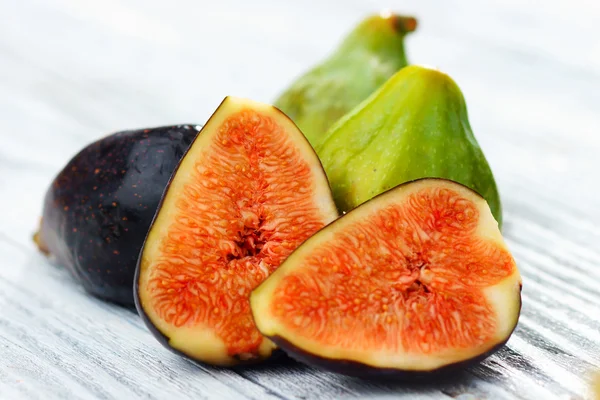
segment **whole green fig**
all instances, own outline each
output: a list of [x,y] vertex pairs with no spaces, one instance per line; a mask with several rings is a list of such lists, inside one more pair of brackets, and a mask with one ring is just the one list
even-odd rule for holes
[[407,61],[404,48],[404,36],[416,29],[417,22],[416,18],[387,13],[368,17],[352,30],[333,54],[300,77],[274,101],[274,105],[288,115],[298,126],[313,146],[317,146],[322,136],[332,124],[375,91],[381,85],[396,72],[407,65]]
[[500,198],[492,171],[470,127],[465,99],[457,84],[447,75],[437,70],[419,66],[408,66],[398,72],[368,98],[332,126],[316,149],[328,176],[336,202],[341,211],[347,211],[399,184],[424,177],[438,177],[456,181],[476,191],[486,199],[498,224],[502,226],[502,210]]

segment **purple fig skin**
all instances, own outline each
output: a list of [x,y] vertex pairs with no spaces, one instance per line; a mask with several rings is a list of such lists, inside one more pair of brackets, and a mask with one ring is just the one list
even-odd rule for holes
[[45,196],[42,221],[34,239],[41,251],[49,255],[60,265],[65,266],[86,291],[103,300],[127,306],[134,305],[133,286],[135,270],[139,253],[163,193],[172,173],[200,129],[200,125],[186,124],[118,132],[107,136],[88,145],[72,158],[52,182]]

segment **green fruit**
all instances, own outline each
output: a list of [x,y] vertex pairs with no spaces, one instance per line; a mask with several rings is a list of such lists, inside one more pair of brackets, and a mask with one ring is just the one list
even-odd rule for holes
[[274,105],[288,115],[299,127],[313,146],[317,146],[323,135],[332,124],[371,94],[397,71],[407,65],[404,47],[404,38],[406,34],[415,30],[418,22],[415,18],[391,14],[367,17],[348,35],[335,52],[320,64],[308,71],[298,79],[275,101]]
[[335,124],[326,134],[321,144],[316,149],[330,181],[336,203],[341,211],[348,211],[375,196],[399,184],[425,177],[446,178],[460,183],[476,191],[486,199],[498,224],[502,226],[502,212],[500,198],[491,169],[470,127],[465,99],[457,84],[447,75],[437,70],[418,66],[409,66],[399,71],[373,94]]

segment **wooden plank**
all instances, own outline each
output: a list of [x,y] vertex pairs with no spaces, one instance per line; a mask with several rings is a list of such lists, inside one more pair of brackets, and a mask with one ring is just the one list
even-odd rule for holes
[[24,251],[0,241],[0,262],[3,267],[0,271],[0,346],[2,352],[0,359],[0,396],[17,392],[24,397],[102,399],[127,398],[159,399],[184,396],[197,399],[220,398],[278,399],[285,398],[247,380],[232,371],[194,365],[161,347],[148,332],[137,315],[126,309],[108,305],[87,296],[75,285],[66,271],[49,265],[40,256]]

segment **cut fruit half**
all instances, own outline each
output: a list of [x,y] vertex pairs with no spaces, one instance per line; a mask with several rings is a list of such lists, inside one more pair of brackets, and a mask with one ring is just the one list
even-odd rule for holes
[[145,323],[165,346],[194,359],[216,365],[230,365],[261,360],[269,356],[276,346],[258,332],[253,322],[248,299],[249,293],[276,269],[293,250],[318,230],[336,218],[337,214],[328,183],[317,156],[298,128],[281,112],[272,106],[244,99],[227,97],[206,124],[190,147],[171,179],[141,252],[135,284],[136,306]]
[[452,181],[440,179],[423,179],[398,186],[356,208],[315,234],[292,253],[277,271],[251,294],[252,313],[259,330],[295,358],[337,372],[359,376],[399,376],[403,374],[446,371],[457,364],[483,359],[507,341],[516,326],[520,312],[520,274],[485,200],[472,190]]

